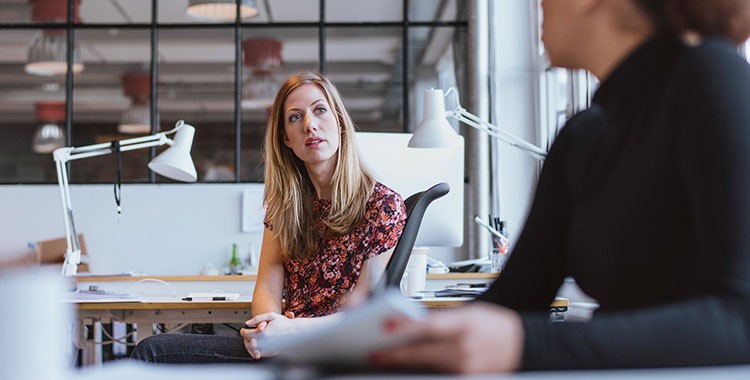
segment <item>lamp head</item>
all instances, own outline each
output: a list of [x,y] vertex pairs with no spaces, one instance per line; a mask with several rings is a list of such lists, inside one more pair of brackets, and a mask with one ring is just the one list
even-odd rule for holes
[[444,102],[443,91],[439,89],[425,89],[423,119],[414,133],[407,146],[413,148],[438,148],[457,147],[460,143],[458,135],[451,125],[447,122]]
[[149,169],[162,176],[179,181],[186,182],[195,182],[197,179],[197,173],[190,154],[190,150],[192,145],[195,129],[192,125],[179,121],[177,124],[177,131],[175,135],[174,140],[170,147],[150,161],[148,165]]

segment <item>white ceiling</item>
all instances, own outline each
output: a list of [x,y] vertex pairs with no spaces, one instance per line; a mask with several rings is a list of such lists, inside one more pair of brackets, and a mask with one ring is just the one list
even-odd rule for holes
[[[197,118],[225,121],[233,119],[234,30],[230,28],[198,28],[194,29],[159,29],[159,105],[161,114],[193,112]],[[363,28],[328,28],[326,42],[327,72],[340,88],[350,110],[361,118],[377,119],[389,111],[387,97],[400,90],[398,67],[401,51],[401,28]],[[131,102],[122,93],[120,78],[125,71],[148,70],[150,59],[150,33],[148,29],[103,28],[75,30],[86,69],[75,78],[74,110],[76,121],[115,122]],[[37,31],[28,29],[0,30],[0,113],[4,120],[33,120],[33,103],[44,100],[64,100],[64,77],[44,78],[28,75],[22,70],[27,57],[27,43]],[[318,70],[318,28],[246,28],[242,37],[271,36],[283,42],[282,56],[283,66],[277,74],[281,78],[290,72],[302,69]],[[326,0],[326,21],[347,22],[400,21],[402,17],[402,0]],[[151,23],[151,0],[82,0],[80,12],[83,23]],[[317,22],[319,15],[318,0],[258,0],[260,15],[246,22],[257,23],[275,22]],[[451,29],[438,29],[431,34],[427,28],[421,28],[410,35],[421,47],[410,60],[426,66],[432,65],[447,48]],[[455,20],[457,0],[411,0],[409,13],[412,20]],[[198,23],[184,16],[187,0],[161,0],[158,4],[158,18],[160,23]],[[0,22],[30,23],[28,0],[0,0]],[[246,119],[261,119],[263,112],[244,112]],[[43,88],[56,85],[57,89],[49,92]]]

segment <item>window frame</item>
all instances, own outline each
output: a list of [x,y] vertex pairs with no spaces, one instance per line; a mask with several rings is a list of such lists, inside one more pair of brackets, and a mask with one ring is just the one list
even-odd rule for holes
[[[76,31],[88,29],[123,28],[150,31],[150,61],[149,65],[151,96],[150,102],[151,134],[157,132],[157,116],[159,108],[157,86],[159,70],[159,64],[156,53],[159,47],[159,31],[169,29],[233,28],[234,34],[234,180],[221,182],[198,182],[202,183],[260,183],[242,179],[241,149],[242,145],[242,110],[241,106],[243,69],[242,58],[242,36],[244,30],[259,28],[318,28],[318,70],[325,75],[327,70],[326,49],[326,37],[328,28],[401,28],[402,34],[401,38],[402,106],[401,120],[404,133],[409,132],[411,89],[411,76],[409,58],[410,44],[409,33],[412,28],[427,27],[438,27],[467,28],[468,22],[464,20],[443,21],[439,20],[425,21],[411,21],[409,17],[409,8],[410,0],[402,0],[402,21],[344,22],[326,22],[326,0],[318,0],[319,12],[319,21],[301,22],[243,22],[239,16],[238,7],[234,22],[216,23],[177,23],[159,22],[159,0],[151,0],[151,23],[75,23],[72,16],[75,8],[75,0],[67,0],[68,13],[66,22],[22,23],[0,23],[0,33],[4,30],[33,29],[64,29],[66,33],[66,42],[68,70],[65,76],[65,145],[71,147],[73,130],[72,119],[72,101],[75,95],[73,74],[71,70],[75,37]],[[27,182],[10,179],[0,179],[0,185],[13,184],[51,184],[55,181]],[[147,183],[170,183],[163,180],[159,181],[154,173],[150,171]],[[157,155],[156,148],[149,148],[149,160]],[[86,180],[70,182],[75,183],[94,183]],[[239,7],[240,1],[234,0]],[[140,183],[133,181],[126,181],[130,183]]]

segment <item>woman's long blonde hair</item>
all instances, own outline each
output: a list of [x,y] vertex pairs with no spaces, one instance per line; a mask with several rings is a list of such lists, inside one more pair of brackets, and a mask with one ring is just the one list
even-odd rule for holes
[[362,161],[355,140],[355,128],[338,92],[331,82],[323,75],[311,72],[300,72],[291,75],[281,86],[270,111],[264,144],[265,164],[265,181],[264,202],[266,209],[266,221],[271,223],[273,233],[279,240],[283,257],[295,259],[315,256],[318,248],[318,238],[313,211],[313,200],[316,194],[308,175],[304,164],[284,142],[284,105],[291,92],[305,84],[315,84],[321,89],[334,113],[340,132],[340,139],[335,171],[332,180],[331,207],[327,218],[324,222],[329,234],[337,235],[347,233],[364,220],[366,205],[374,187],[375,179]]

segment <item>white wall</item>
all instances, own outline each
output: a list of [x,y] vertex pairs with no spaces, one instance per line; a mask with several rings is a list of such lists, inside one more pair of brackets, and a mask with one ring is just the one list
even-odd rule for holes
[[[222,270],[230,258],[232,243],[238,243],[240,258],[247,257],[252,247],[260,253],[262,233],[262,184],[123,184],[122,189],[122,220],[118,223],[112,184],[71,185],[70,193],[77,231],[84,234],[92,273],[109,274],[128,272],[153,275],[198,275],[207,262]],[[364,157],[370,158],[370,165],[383,182],[406,197],[441,181],[449,182],[452,187],[450,194],[432,205],[423,219],[423,232],[438,231],[446,236],[456,234],[460,246],[463,196],[463,148],[450,154],[423,152],[405,152],[410,134],[366,134],[358,134]],[[24,255],[29,252],[28,243],[63,237],[65,232],[58,185],[0,185],[0,259]],[[242,232],[242,198],[247,190],[252,200],[245,213],[258,222],[252,232]],[[460,260],[460,250],[455,248],[434,248],[429,255],[444,261]]]
[[[262,232],[241,232],[242,192],[249,189],[259,202],[263,184],[123,184],[122,189],[122,220],[118,223],[112,185],[72,185],[70,191],[77,230],[85,236],[92,272],[105,274],[131,271],[153,275],[185,275],[198,274],[205,263],[212,262],[218,269],[226,266],[230,257],[232,243],[238,243],[240,257],[245,257],[253,244],[259,253]],[[27,243],[61,237],[65,234],[60,194],[57,185],[0,185],[0,259],[28,253]],[[251,208],[260,210],[259,204]]]

